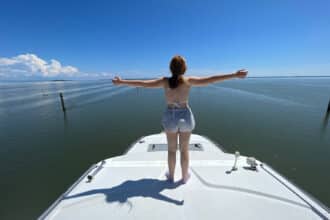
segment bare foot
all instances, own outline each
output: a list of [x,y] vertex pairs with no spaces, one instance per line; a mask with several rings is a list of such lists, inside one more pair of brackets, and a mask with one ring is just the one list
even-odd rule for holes
[[187,175],[181,179],[182,183],[185,184],[187,183],[190,178],[191,174],[190,176],[190,173],[187,173]]
[[169,172],[166,172],[165,175],[167,179],[167,181],[174,183],[172,182],[174,182],[174,178],[172,176],[171,178]]

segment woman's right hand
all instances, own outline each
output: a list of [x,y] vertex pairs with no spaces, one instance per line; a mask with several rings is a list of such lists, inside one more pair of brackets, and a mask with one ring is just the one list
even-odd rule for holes
[[245,78],[247,76],[248,72],[248,71],[244,69],[240,69],[242,70],[239,70],[235,73],[236,77],[241,78]]
[[112,80],[112,83],[115,85],[117,85],[121,83],[121,78],[116,76],[116,78],[115,76]]

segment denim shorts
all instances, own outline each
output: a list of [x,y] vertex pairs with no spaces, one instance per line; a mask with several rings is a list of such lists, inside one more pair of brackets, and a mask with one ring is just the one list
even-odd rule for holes
[[192,112],[189,106],[184,108],[166,108],[166,109],[163,114],[162,121],[162,125],[166,133],[167,132],[190,132],[194,129],[195,125],[195,120]]

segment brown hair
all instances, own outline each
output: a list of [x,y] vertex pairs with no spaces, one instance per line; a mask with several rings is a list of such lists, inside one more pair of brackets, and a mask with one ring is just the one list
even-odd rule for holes
[[187,68],[186,62],[184,58],[181,56],[177,55],[172,58],[170,64],[170,68],[172,75],[172,77],[168,78],[169,86],[171,88],[175,88],[179,86],[183,81],[182,76],[185,72]]

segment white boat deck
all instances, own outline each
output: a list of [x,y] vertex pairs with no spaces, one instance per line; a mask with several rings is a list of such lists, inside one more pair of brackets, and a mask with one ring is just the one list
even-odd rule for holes
[[[328,210],[296,187],[265,164],[258,162],[257,171],[251,170],[246,162],[246,157],[240,156],[237,164],[238,170],[230,172],[234,162],[235,156],[221,151],[214,143],[199,135],[193,135],[191,139],[190,164],[191,177],[187,184],[183,184],[179,181],[181,177],[180,160],[178,153],[175,177],[175,182],[171,183],[165,180],[165,173],[167,169],[166,135],[162,133],[142,138],[132,146],[126,154],[105,160],[92,167],[39,218],[42,219],[330,219]],[[94,175],[92,181],[88,181],[87,175]]]

